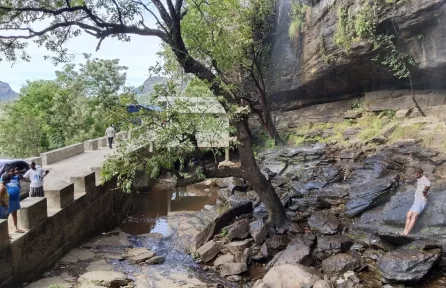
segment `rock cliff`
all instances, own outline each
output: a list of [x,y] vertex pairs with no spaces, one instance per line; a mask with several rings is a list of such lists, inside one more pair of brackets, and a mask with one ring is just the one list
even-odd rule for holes
[[291,40],[288,31],[291,20],[290,11],[295,0],[278,0],[276,6],[275,32],[272,42],[271,58],[268,76],[274,109],[294,109],[311,104],[320,103],[361,95],[365,91],[381,90],[387,88],[409,88],[408,79],[399,80],[390,73],[387,68],[372,59],[376,56],[370,39],[361,40],[358,36],[349,47],[351,51],[347,52],[336,44],[336,35],[340,19],[340,9],[344,9],[350,15],[364,14],[364,6],[374,5],[374,31],[376,35],[384,34],[395,35],[395,43],[399,50],[410,55],[416,64],[411,69],[414,87],[421,89],[443,89],[446,82],[440,80],[446,75],[446,40],[444,36],[446,31],[446,0],[414,0],[410,1],[398,0],[391,1],[349,0],[340,1],[330,0],[313,0],[306,11],[301,32]]
[[18,94],[14,91],[11,88],[8,83],[2,82],[0,80],[0,101],[7,101],[12,100],[18,97]]

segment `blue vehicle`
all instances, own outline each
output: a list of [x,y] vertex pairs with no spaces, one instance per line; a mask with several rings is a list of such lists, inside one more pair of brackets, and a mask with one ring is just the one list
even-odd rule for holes
[[[140,104],[130,104],[126,106],[126,111],[129,113],[138,113],[141,111],[160,111],[164,110],[160,107],[154,105]],[[138,119],[133,120],[132,123],[136,125],[141,125],[142,123],[141,119],[138,118]]]

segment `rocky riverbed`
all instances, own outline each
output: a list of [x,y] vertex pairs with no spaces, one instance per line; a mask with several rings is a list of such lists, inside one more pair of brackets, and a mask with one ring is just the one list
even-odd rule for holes
[[[118,229],[96,238],[69,253],[42,279],[30,285],[30,287],[48,287],[51,283],[67,287],[270,287],[442,287],[445,282],[443,252],[446,225],[443,175],[446,158],[438,152],[423,148],[414,140],[401,140],[389,145],[372,148],[357,141],[347,147],[331,143],[275,148],[258,154],[260,168],[271,180],[286,209],[291,224],[276,230],[271,229],[265,221],[268,216],[255,191],[249,191],[241,178],[208,179],[199,189],[218,191],[216,203],[197,212],[175,212],[155,219],[146,234],[132,235]],[[413,200],[414,182],[413,169],[421,166],[433,183],[429,204],[410,237],[400,237],[405,215]]]

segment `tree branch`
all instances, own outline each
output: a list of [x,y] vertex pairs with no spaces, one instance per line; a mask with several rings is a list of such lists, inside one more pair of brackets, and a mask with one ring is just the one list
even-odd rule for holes
[[121,25],[124,25],[122,16],[121,9],[116,1],[117,0],[112,0],[112,1],[114,4],[117,10],[118,15],[119,19]]

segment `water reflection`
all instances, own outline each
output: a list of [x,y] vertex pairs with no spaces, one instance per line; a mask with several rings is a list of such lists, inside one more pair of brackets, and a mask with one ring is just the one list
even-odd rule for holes
[[218,187],[206,187],[198,184],[185,187],[177,188],[170,185],[162,184],[157,184],[152,188],[150,192],[135,195],[134,200],[134,204],[135,208],[132,214],[124,220],[120,227],[124,232],[135,235],[145,234],[150,232],[166,234],[168,227],[166,220],[159,217],[167,216],[180,211],[199,211],[206,205],[211,205],[215,203],[218,195]]

